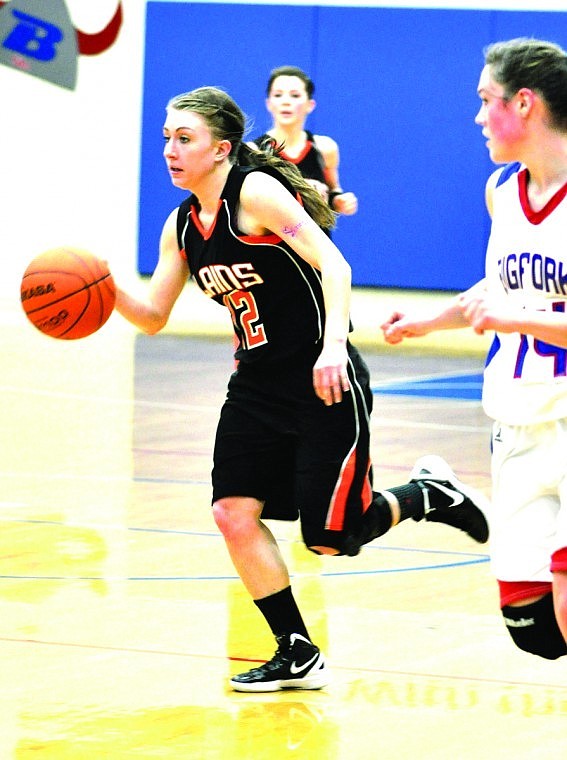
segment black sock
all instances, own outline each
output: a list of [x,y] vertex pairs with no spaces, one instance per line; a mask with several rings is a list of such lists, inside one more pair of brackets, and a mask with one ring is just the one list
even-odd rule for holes
[[286,588],[269,596],[253,601],[265,618],[273,633],[277,637],[287,634],[298,633],[309,640],[310,638],[298,607],[296,603],[290,585]]
[[412,518],[417,521],[421,520],[424,515],[424,498],[422,488],[416,483],[408,483],[408,484],[386,489],[397,498],[400,508],[400,517],[399,522],[409,518]]

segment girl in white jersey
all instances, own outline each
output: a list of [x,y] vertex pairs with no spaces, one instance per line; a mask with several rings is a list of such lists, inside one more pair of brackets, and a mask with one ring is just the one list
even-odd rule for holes
[[507,165],[496,170],[487,182],[486,201],[493,222],[486,254],[486,278],[436,313],[417,320],[396,311],[382,327],[386,341],[392,344],[436,330],[471,326],[479,335],[487,330],[495,331],[485,370],[483,402],[487,414],[494,419],[492,442],[493,503],[491,521],[491,559],[499,584],[502,612],[512,639],[520,649],[554,660],[567,652],[567,245],[567,53],[554,43],[531,39],[516,39],[488,46],[478,88],[482,104],[476,117],[493,162]]

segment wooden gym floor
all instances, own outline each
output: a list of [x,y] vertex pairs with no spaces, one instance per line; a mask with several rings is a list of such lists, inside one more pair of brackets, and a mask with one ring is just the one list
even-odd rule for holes
[[[501,620],[485,547],[444,526],[407,521],[353,559],[316,557],[302,547],[296,525],[274,525],[293,574],[295,592],[313,636],[327,654],[333,673],[332,685],[321,691],[246,695],[228,690],[227,676],[270,658],[274,649],[270,633],[236,577],[210,513],[209,478],[213,433],[232,363],[230,340],[173,336],[139,337],[114,316],[101,332],[87,340],[65,343],[42,337],[19,318],[2,328],[0,513],[0,760],[118,760],[136,758],[245,760],[303,758],[318,760],[387,759],[470,760],[564,757],[567,746],[567,658],[550,664],[514,648]],[[477,399],[481,357],[420,354],[391,349],[375,354],[365,351],[376,389],[376,393],[372,427],[376,482],[385,487],[405,482],[417,456],[434,452],[447,458],[461,478],[489,493],[489,426]]]

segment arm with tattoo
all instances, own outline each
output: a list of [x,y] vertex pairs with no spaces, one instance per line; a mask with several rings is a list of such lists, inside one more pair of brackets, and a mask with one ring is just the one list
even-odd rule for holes
[[292,226],[285,225],[282,231],[284,235],[288,235],[295,238],[299,230],[303,225],[304,223],[301,221],[296,224]]

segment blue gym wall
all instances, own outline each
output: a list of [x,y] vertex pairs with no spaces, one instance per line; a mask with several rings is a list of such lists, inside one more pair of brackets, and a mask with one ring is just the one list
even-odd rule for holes
[[139,238],[139,272],[151,274],[156,264],[160,230],[169,212],[183,200],[183,193],[170,185],[162,155],[162,129],[165,105],[171,96],[206,84],[224,87],[254,122],[250,137],[262,133],[271,123],[264,106],[265,86],[271,68],[284,64],[298,65],[310,73],[315,82],[317,107],[307,122],[312,131],[334,137],[340,145],[340,174],[343,187],[356,193],[360,201],[357,216],[340,218],[334,239],[352,266],[354,285],[459,291],[481,278],[489,221],[484,204],[484,184],[494,166],[489,160],[480,129],[473,121],[480,103],[475,91],[483,62],[482,49],[489,42],[519,36],[533,36],[553,40],[567,48],[567,14],[560,12],[535,12],[311,6],[211,4],[149,1],[147,7],[141,163]]

